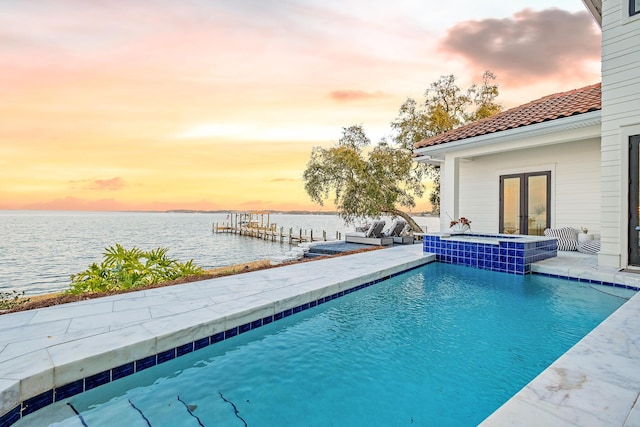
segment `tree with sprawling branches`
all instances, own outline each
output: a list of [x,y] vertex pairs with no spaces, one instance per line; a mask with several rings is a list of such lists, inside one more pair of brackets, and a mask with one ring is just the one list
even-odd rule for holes
[[491,83],[496,77],[489,70],[483,74],[483,86],[472,85],[465,93],[457,84],[453,75],[444,76],[432,84],[425,94],[425,102],[419,103],[409,97],[400,108],[398,116],[391,124],[394,134],[389,143],[385,138],[370,149],[371,142],[361,124],[343,128],[342,136],[336,145],[330,148],[314,147],[303,175],[306,191],[313,201],[321,205],[333,194],[335,205],[339,215],[349,224],[361,219],[378,217],[385,215],[404,218],[414,231],[422,231],[420,226],[413,220],[408,211],[416,207],[416,199],[423,196],[425,188],[423,181],[429,177],[435,185],[430,200],[435,211],[439,208],[439,171],[434,166],[413,162],[413,148],[415,143],[499,112],[502,107],[495,100],[498,95],[498,86]]

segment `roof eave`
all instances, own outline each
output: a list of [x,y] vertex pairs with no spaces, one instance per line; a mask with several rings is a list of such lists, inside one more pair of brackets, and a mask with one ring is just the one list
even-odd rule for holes
[[468,148],[473,148],[496,144],[507,141],[524,138],[528,138],[585,127],[597,125],[601,124],[601,111],[598,110],[585,113],[520,127],[469,138],[421,148],[414,150],[414,160],[420,162],[433,164],[444,162],[444,154]]
[[602,28],[602,0],[583,0],[583,2],[589,11],[600,28]]

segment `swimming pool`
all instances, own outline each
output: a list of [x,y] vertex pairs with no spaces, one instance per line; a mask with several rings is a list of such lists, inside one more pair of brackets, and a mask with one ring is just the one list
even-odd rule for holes
[[115,416],[119,425],[311,425],[471,425],[480,422],[625,301],[623,297],[609,294],[621,290],[533,275],[519,276],[439,263],[433,263],[255,330],[62,401],[24,418],[14,425],[21,426],[45,419],[54,426],[113,425]]

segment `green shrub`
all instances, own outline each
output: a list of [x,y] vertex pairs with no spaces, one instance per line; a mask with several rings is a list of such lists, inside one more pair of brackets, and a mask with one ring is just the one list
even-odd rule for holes
[[167,257],[167,249],[161,248],[145,252],[135,247],[129,250],[124,249],[121,245],[117,244],[105,249],[104,259],[99,265],[95,263],[91,264],[87,270],[71,276],[70,288],[67,292],[73,294],[114,291],[132,289],[164,282],[188,276],[205,274],[202,268],[193,264],[193,259],[184,264]]
[[9,292],[0,292],[0,311],[10,310],[18,307],[30,301],[30,298],[24,298],[25,291],[20,292],[13,290]]

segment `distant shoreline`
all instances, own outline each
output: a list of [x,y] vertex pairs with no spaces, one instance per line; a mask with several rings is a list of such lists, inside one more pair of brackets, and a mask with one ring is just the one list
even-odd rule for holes
[[[165,213],[191,213],[214,214],[242,213],[247,212],[263,212],[271,214],[307,215],[331,215],[336,216],[340,214],[336,211],[315,211],[293,210],[287,211],[266,209],[264,210],[238,210],[234,209],[220,210],[206,210],[184,209],[160,210],[107,210],[103,211],[85,210],[52,210],[46,209],[42,210],[36,209],[0,209],[0,212],[74,212],[97,213],[156,213],[160,214]],[[426,212],[419,212],[417,213],[408,213],[412,216],[423,217],[434,217],[439,216]]]
[[[335,211],[330,212],[324,211],[301,211],[295,210],[291,211],[269,210],[259,210],[259,212],[263,212],[271,214],[283,214],[306,215],[338,215],[339,213]],[[231,213],[254,212],[258,210],[199,210],[177,209],[176,210],[158,211],[151,211],[149,212],[184,213]],[[431,213],[421,212],[423,213],[410,213],[411,216],[430,217],[438,216]],[[130,212],[136,212],[135,210]]]

